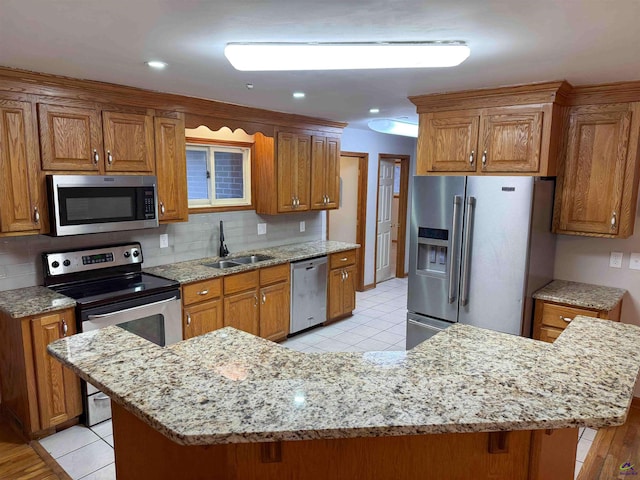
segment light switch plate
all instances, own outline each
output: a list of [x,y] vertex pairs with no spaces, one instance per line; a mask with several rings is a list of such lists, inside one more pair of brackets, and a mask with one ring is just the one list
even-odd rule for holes
[[623,256],[623,252],[611,252],[610,255],[610,261],[609,266],[612,268],[621,268],[622,266]]
[[267,224],[265,223],[258,223],[257,226],[257,234],[260,235],[265,235],[267,232]]
[[169,244],[168,234],[160,234],[159,236],[159,240],[160,248],[166,248],[170,245]]
[[640,253],[631,253],[630,258],[629,265],[629,269],[640,270]]
[[306,226],[305,221],[300,221],[300,232],[305,232]]

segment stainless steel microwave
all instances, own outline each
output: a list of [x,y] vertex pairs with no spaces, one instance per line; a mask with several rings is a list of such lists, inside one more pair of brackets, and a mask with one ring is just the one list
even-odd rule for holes
[[157,202],[157,181],[155,176],[139,176],[47,175],[51,232],[51,236],[60,236],[128,230],[158,227]]

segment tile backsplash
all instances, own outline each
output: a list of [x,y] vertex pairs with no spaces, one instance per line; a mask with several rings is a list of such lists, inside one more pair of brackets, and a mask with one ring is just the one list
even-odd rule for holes
[[[163,225],[156,229],[61,237],[38,236],[10,237],[0,239],[0,291],[43,284],[41,253],[47,251],[65,250],[133,241],[141,242],[144,258],[143,267],[147,267],[218,255],[219,237],[219,220],[224,221],[225,242],[231,254],[235,252],[266,247],[323,239],[324,212],[300,213],[272,216],[262,216],[253,211],[232,212],[191,215],[188,222]],[[159,234],[169,234],[169,247],[160,249]],[[257,235],[257,223],[267,223],[266,235]],[[305,232],[300,232],[300,221],[305,221]]]

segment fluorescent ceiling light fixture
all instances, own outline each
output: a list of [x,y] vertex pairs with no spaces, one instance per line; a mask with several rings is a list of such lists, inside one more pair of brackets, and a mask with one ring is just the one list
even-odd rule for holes
[[295,98],[304,98],[306,96],[304,92],[294,92],[292,96]]
[[373,119],[368,122],[369,128],[377,132],[398,135],[407,136],[417,138],[418,136],[418,125],[413,123],[398,120],[388,119]]
[[469,56],[471,50],[463,41],[441,42],[371,42],[335,43],[228,43],[223,52],[235,69],[242,71],[280,71],[303,70],[334,70],[444,67],[457,66]]
[[380,109],[378,108],[370,108],[369,111],[369,113],[374,114],[376,114],[380,112]]
[[156,69],[164,69],[168,64],[164,62],[155,60],[154,60],[146,62],[146,64],[150,67]]

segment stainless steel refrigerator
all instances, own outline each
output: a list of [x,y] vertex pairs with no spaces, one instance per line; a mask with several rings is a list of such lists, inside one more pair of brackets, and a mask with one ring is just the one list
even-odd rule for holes
[[552,280],[555,251],[555,236],[550,232],[554,189],[554,180],[531,177],[441,176],[417,176],[413,178],[408,292],[407,349],[411,348],[457,322],[517,335],[530,336],[533,292]]

